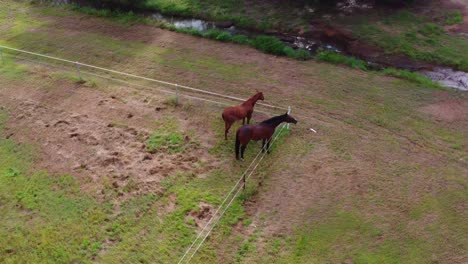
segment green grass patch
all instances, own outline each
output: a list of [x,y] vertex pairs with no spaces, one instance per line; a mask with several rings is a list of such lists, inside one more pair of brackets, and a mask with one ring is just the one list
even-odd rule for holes
[[247,36],[243,35],[239,34],[241,35],[234,35],[231,40],[233,42],[238,44],[247,45],[251,45],[251,41]]
[[367,63],[359,59],[352,57],[345,56],[339,53],[330,51],[320,51],[316,56],[317,59],[335,64],[344,64],[356,69],[366,70],[368,69],[367,64]]
[[18,64],[9,58],[4,57],[4,62],[3,64],[0,58],[0,76],[7,78],[11,80],[18,80],[24,78],[28,72],[28,70],[26,66]]
[[150,136],[146,143],[146,148],[149,152],[154,153],[160,151],[166,151],[170,153],[179,153],[184,151],[185,147],[185,136],[179,131],[178,124],[177,120],[171,117],[167,117],[157,121],[157,126],[159,127],[158,131],[157,131]]
[[163,149],[167,150],[171,153],[177,153],[183,151],[183,147],[184,137],[181,133],[177,132],[157,132],[150,136],[150,137],[147,141],[146,145],[148,152],[154,153]]
[[136,23],[141,23],[143,22],[148,23],[152,23],[151,19],[136,14],[131,11],[127,12],[117,11],[119,10],[99,9],[75,4],[66,5],[72,10],[83,13],[92,16],[111,18],[115,21],[125,25]]
[[412,72],[405,70],[401,70],[390,68],[388,68],[384,70],[383,69],[382,73],[388,75],[408,80],[417,84],[424,87],[428,88],[441,89],[445,89],[437,83],[422,75],[418,73]]
[[[40,171],[31,171],[30,167],[33,160],[32,150],[24,144],[20,146],[11,141],[0,137],[0,258],[6,263],[68,263],[77,261],[87,263],[96,255],[105,239],[106,218],[109,213],[108,209],[90,196],[83,192],[73,177],[66,175],[53,175]],[[0,112],[0,129],[6,119],[6,114]]]
[[408,11],[401,11],[396,14],[388,16],[383,15],[379,17],[375,16],[371,17],[363,17],[359,19],[353,18],[352,21],[343,21],[343,23],[350,25],[355,35],[363,40],[377,45],[381,47],[387,52],[393,54],[403,53],[413,59],[451,66],[463,70],[468,70],[468,41],[464,38],[448,34],[443,28],[426,17],[418,16]]
[[445,20],[445,24],[448,25],[452,25],[459,24],[463,22],[463,15],[461,11],[459,10],[453,10],[455,11],[448,12],[446,15]]
[[267,36],[258,36],[252,39],[252,46],[262,51],[263,52],[270,54],[279,55],[281,56],[286,55],[284,50],[287,46],[285,44],[275,37]]

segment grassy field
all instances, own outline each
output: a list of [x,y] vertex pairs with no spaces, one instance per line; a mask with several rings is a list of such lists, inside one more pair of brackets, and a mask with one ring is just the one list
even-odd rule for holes
[[262,30],[280,29],[285,30],[292,30],[298,27],[305,25],[306,18],[314,17],[312,13],[307,13],[300,4],[296,4],[288,2],[272,2],[266,1],[262,3],[251,1],[223,1],[217,0],[203,1],[181,0],[176,1],[166,0],[148,0],[146,6],[157,10],[168,15],[174,15],[204,18],[209,20],[224,21],[233,21],[237,26],[255,28]]
[[[466,94],[437,89],[374,73],[311,61],[303,62],[263,54],[251,48],[192,37],[138,24],[123,25],[114,21],[90,17],[64,9],[45,8],[8,0],[4,2],[7,7],[0,10],[0,44],[29,50],[179,83],[246,98],[257,89],[262,90],[270,103],[292,106],[299,123],[284,137],[259,169],[245,194],[236,201],[196,257],[195,263],[344,263],[462,263],[466,262],[466,216],[467,190],[466,114],[452,122],[433,116],[422,110],[441,101],[467,101]],[[149,151],[167,151],[166,155],[186,154],[185,135],[193,135],[195,143],[205,135],[194,127],[203,121],[214,141],[203,149],[224,164],[211,170],[203,177],[176,171],[160,182],[165,191],[137,195],[127,191],[125,203],[116,204],[119,193],[112,186],[112,181],[104,182],[104,196],[83,187],[89,185],[89,179],[71,171],[49,172],[39,166],[44,145],[27,139],[26,132],[23,141],[0,131],[0,261],[8,263],[28,262],[41,263],[174,263],[196,235],[195,223],[187,215],[202,202],[216,206],[247,164],[232,162],[232,146],[224,142],[219,110],[183,104],[179,109],[168,106],[165,122],[150,122],[151,133],[146,146]],[[3,98],[12,98],[39,93],[44,101],[70,84],[76,84],[75,78],[8,58],[7,64],[0,66],[0,91]],[[94,79],[87,82],[94,85],[81,87],[85,93],[108,96],[121,89],[125,99],[152,94]],[[15,127],[16,114],[10,104],[1,105],[0,130]],[[193,132],[184,129],[186,120],[192,120]],[[251,144],[248,154],[251,159],[256,147]],[[314,134],[309,131],[312,126],[320,133]],[[59,95],[57,102],[68,97]]]
[[[436,12],[437,16],[430,17],[418,14],[416,5],[414,9],[394,10],[378,10],[370,14],[346,16],[333,21],[327,21],[333,26],[349,28],[356,37],[380,47],[390,54],[398,54],[403,53],[416,60],[425,61],[454,67],[463,70],[468,70],[467,41],[463,37],[447,33],[443,28],[444,26],[458,24],[463,22],[463,17],[460,10],[442,8]],[[150,8],[154,8],[166,14],[182,15],[192,17],[199,17],[219,21],[232,21],[237,25],[243,27],[253,27],[263,31],[274,29],[281,31],[309,31],[309,21],[321,19],[321,12],[309,12],[308,8],[319,9],[313,5],[305,8],[298,4],[269,1],[260,2],[246,1],[201,1],[181,0],[177,1],[157,0],[149,0],[146,5]]]
[[426,17],[418,15],[407,10],[403,10],[391,15],[382,15],[374,14],[370,16],[360,17],[352,17],[341,22],[344,26],[350,28],[357,37],[381,47],[390,54],[405,54],[416,60],[431,62],[443,65],[448,65],[463,70],[468,70],[468,49],[467,40],[463,37],[448,33],[443,29],[444,23],[437,23]]

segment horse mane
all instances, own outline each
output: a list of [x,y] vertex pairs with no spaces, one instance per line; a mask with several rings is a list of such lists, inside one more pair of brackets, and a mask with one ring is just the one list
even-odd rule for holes
[[284,119],[286,115],[283,114],[283,115],[276,116],[266,120],[262,121],[261,124],[266,124],[270,125],[271,124],[275,124]]
[[245,104],[253,102],[255,99],[261,92],[257,92],[257,93],[249,98],[244,102],[243,101],[242,105],[246,105]]

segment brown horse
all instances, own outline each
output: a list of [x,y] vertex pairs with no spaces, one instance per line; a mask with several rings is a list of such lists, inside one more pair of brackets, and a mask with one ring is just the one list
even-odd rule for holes
[[286,113],[282,115],[273,117],[258,124],[254,125],[245,125],[238,129],[236,135],[235,149],[236,155],[236,159],[239,160],[239,146],[242,161],[244,158],[244,152],[248,143],[252,140],[258,141],[259,140],[263,140],[262,145],[262,152],[265,152],[265,150],[269,153],[270,142],[273,135],[277,126],[284,122],[297,124],[297,120],[292,117]]
[[259,92],[256,94],[240,105],[232,107],[225,108],[223,112],[222,117],[225,123],[225,138],[227,141],[227,135],[229,130],[233,123],[237,121],[242,119],[244,125],[247,117],[247,124],[249,124],[253,111],[255,105],[258,100],[264,100],[263,92]]

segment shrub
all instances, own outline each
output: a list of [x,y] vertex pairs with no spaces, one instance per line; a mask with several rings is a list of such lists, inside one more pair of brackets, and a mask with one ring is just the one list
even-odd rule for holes
[[252,41],[252,46],[266,53],[277,55],[286,55],[284,50],[286,46],[284,43],[283,43],[278,39],[274,37],[268,36],[257,36],[259,37],[255,37]]

